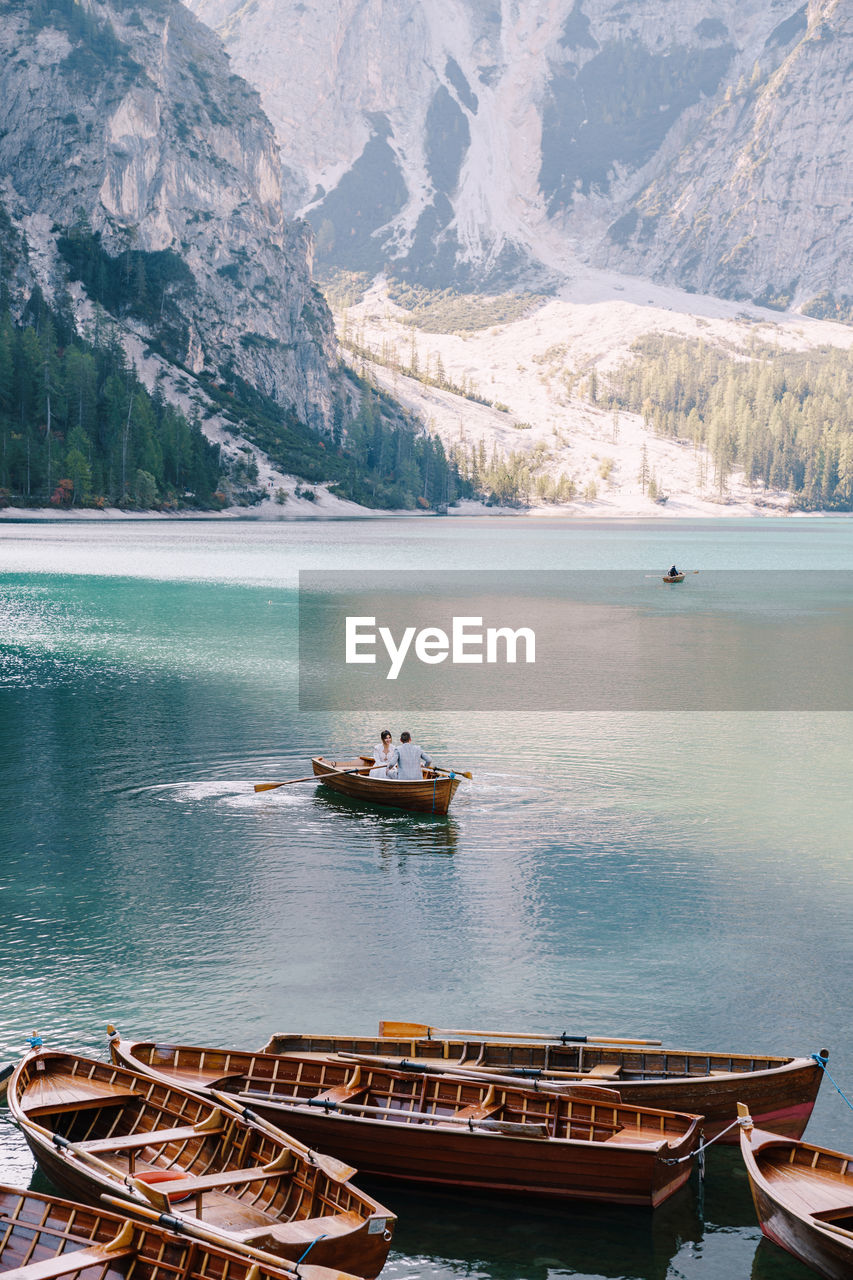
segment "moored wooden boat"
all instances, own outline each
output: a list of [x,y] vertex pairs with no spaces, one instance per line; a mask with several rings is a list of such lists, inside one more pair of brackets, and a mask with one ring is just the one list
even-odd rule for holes
[[849,1280],[853,1273],[853,1155],[847,1155],[762,1131],[754,1126],[747,1108],[742,1107],[740,1141],[758,1219],[765,1236],[812,1268],[827,1280]]
[[[476,1076],[500,1075],[534,1079],[544,1086],[578,1083],[600,1084],[619,1091],[624,1103],[703,1115],[705,1139],[715,1138],[735,1122],[739,1100],[747,1103],[760,1127],[792,1137],[801,1137],[814,1106],[824,1073],[814,1057],[790,1057],[672,1049],[654,1044],[624,1044],[586,1041],[586,1037],[508,1036],[486,1032],[446,1032],[418,1023],[382,1022],[379,1037],[353,1037],[337,1035],[280,1034],[272,1036],[261,1052],[283,1055],[334,1054],[396,1058],[415,1064],[437,1063]],[[720,1141],[737,1144],[738,1134],[733,1128]],[[829,1053],[824,1048],[819,1055],[826,1061]]]
[[314,774],[322,784],[342,795],[364,802],[416,812],[446,815],[460,781],[460,776],[452,773],[444,774],[425,767],[421,781],[403,781],[368,777],[371,765],[361,758],[347,761],[332,761],[319,756],[311,760]]
[[189,1229],[200,1227],[223,1248],[254,1251],[295,1262],[310,1250],[310,1262],[373,1279],[385,1262],[396,1217],[348,1181],[355,1170],[333,1158],[320,1155],[268,1124],[249,1122],[179,1088],[109,1064],[60,1052],[37,1050],[26,1056],[13,1072],[8,1091],[8,1104],[40,1166],[55,1185],[76,1197],[96,1203],[103,1194],[122,1199],[129,1214],[158,1208]]
[[120,1214],[0,1184],[0,1275],[7,1280],[57,1280],[64,1276],[90,1280],[126,1280],[132,1269],[133,1280],[250,1280],[356,1280],[340,1271],[304,1264],[294,1271],[281,1259],[271,1259],[272,1265],[265,1265],[255,1257],[241,1256],[204,1243],[197,1234],[182,1236],[154,1223],[133,1221]]
[[700,1134],[701,1117],[622,1105],[616,1092],[582,1086],[560,1093],[423,1072],[413,1073],[315,1055],[282,1056],[125,1040],[115,1035],[110,1043],[114,1059],[151,1075],[224,1101],[225,1096],[295,1133],[316,1148],[358,1163],[363,1172],[410,1182],[559,1199],[582,1199],[656,1206],[687,1181]]

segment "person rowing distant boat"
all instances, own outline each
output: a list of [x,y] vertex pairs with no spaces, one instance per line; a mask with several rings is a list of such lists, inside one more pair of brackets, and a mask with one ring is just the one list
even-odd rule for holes
[[399,769],[397,776],[398,781],[419,781],[423,778],[422,767],[431,765],[431,757],[418,745],[411,742],[411,734],[407,731],[400,733],[400,743],[394,750],[392,757],[389,763],[389,768],[398,765]]
[[674,564],[668,572],[667,576],[671,577],[675,577],[679,576],[680,572]]

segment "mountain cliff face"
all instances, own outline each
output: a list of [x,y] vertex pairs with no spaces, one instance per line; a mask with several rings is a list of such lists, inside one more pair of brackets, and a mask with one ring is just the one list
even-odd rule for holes
[[273,132],[254,91],[235,75],[217,37],[174,0],[100,0],[23,3],[0,0],[0,91],[4,105],[0,136],[0,199],[30,244],[29,275],[50,293],[68,272],[109,308],[119,305],[134,327],[180,365],[215,378],[225,369],[296,413],[303,423],[322,429],[330,426],[337,355],[328,310],[311,283],[310,228],[284,217],[280,162]]
[[782,306],[849,290],[852,90],[848,76],[851,14],[838,0],[686,0],[677,6],[660,0],[551,0],[532,6],[509,0],[317,0],[281,5],[270,0],[187,0],[196,14],[220,32],[238,70],[257,87],[278,134],[293,207],[302,207],[318,233],[318,250],[328,262],[372,271],[385,267],[440,284],[565,274],[580,260],[728,296],[760,298]]

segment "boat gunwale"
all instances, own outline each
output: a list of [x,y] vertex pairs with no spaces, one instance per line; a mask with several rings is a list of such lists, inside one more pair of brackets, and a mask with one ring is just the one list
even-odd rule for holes
[[[284,1055],[265,1054],[248,1050],[225,1050],[207,1046],[193,1046],[181,1044],[168,1044],[162,1041],[136,1041],[122,1039],[112,1044],[113,1052],[119,1054],[123,1063],[130,1062],[139,1063],[141,1071],[167,1084],[176,1084],[173,1076],[143,1062],[134,1055],[137,1050],[144,1049],[160,1053],[169,1049],[179,1053],[206,1055],[216,1053],[249,1059],[252,1064],[261,1059],[277,1063]],[[594,1103],[581,1097],[575,1100],[581,1105],[597,1105],[633,1117],[644,1116],[669,1119],[686,1123],[681,1131],[661,1136],[660,1145],[671,1150],[679,1148],[695,1131],[704,1119],[700,1114],[656,1107],[646,1108],[629,1102],[604,1100]],[[278,1100],[273,1092],[266,1097],[255,1094],[229,1094],[253,1107],[276,1107],[286,1114],[296,1107],[319,1115],[323,1110],[321,1103],[309,1106],[308,1100],[292,1103]],[[537,1092],[540,1098],[552,1098],[557,1102],[572,1102],[571,1096],[550,1091],[546,1093],[520,1083],[503,1086],[505,1092],[512,1092],[526,1095]],[[602,1140],[554,1136],[549,1134],[546,1140],[550,1143],[570,1144],[578,1143],[586,1147],[603,1145]],[[410,1083],[414,1078],[410,1072],[398,1071],[386,1066],[377,1066],[376,1071]],[[470,1084],[486,1088],[486,1082],[455,1076],[441,1076],[450,1083]],[[383,1126],[403,1123],[393,1119],[393,1111],[389,1109],[389,1116],[374,1121]],[[345,1113],[337,1112],[338,1118],[349,1118],[373,1122],[373,1116],[349,1116]],[[636,1150],[650,1151],[650,1140],[646,1139],[636,1143]],[[206,1096],[206,1090],[214,1086],[198,1084],[199,1096]],[[339,1065],[351,1070],[355,1064],[340,1061]],[[271,1077],[270,1083],[288,1083],[280,1077],[276,1080]],[[436,1124],[449,1117],[436,1115]],[[221,1086],[221,1092],[228,1094],[227,1087]],[[490,1136],[506,1136],[492,1132]],[[247,1073],[234,1071],[234,1075]],[[523,1140],[535,1140],[531,1137]]]

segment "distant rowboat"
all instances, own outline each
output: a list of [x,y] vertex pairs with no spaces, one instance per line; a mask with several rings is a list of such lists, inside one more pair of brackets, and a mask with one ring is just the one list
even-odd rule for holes
[[754,1127],[746,1107],[742,1107],[740,1133],[741,1149],[760,1226],[765,1236],[812,1268],[827,1280],[849,1280],[853,1273],[853,1157],[798,1141],[786,1140]]
[[663,575],[662,580],[667,583],[679,583],[684,581],[685,575],[683,572],[675,575]]
[[312,758],[313,772],[320,782],[335,792],[356,800],[407,811],[446,815],[460,781],[460,776],[451,772],[446,774],[432,769],[422,769],[422,780],[409,781],[375,778],[369,776],[373,761],[368,757],[345,761],[333,761],[322,757]]

